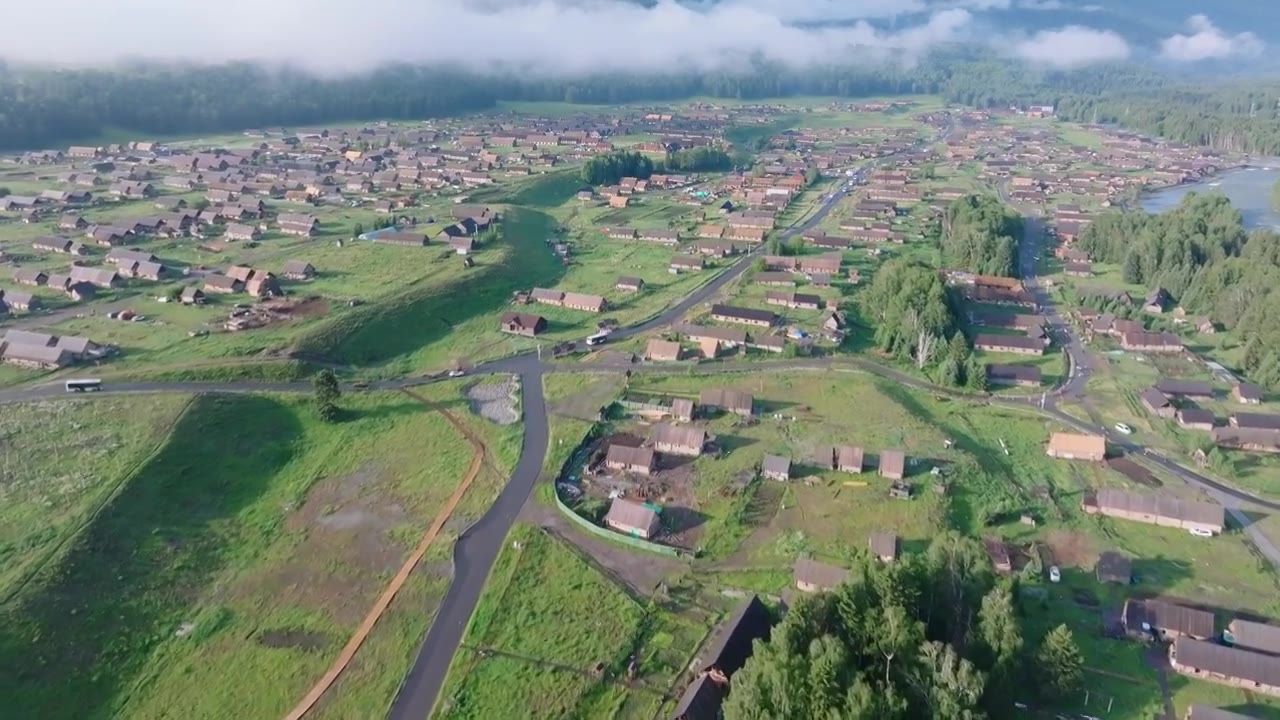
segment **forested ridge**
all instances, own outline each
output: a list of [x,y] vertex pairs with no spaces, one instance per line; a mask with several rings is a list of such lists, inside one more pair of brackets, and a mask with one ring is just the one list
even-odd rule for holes
[[915,65],[829,66],[793,70],[771,66],[751,66],[738,73],[618,75],[555,79],[478,76],[456,68],[388,67],[358,76],[322,79],[302,72],[243,64],[212,66],[135,66],[119,69],[41,70],[0,67],[0,148],[27,149],[56,146],[118,128],[144,135],[190,134],[268,126],[295,126],[369,118],[419,119],[488,109],[500,100],[614,104],[641,101],[669,101],[698,96],[741,99],[810,95],[850,97],[937,94],[950,101],[979,107],[1055,103],[1061,116],[1069,120],[1112,122],[1177,141],[1257,153],[1280,154],[1280,79],[1260,79],[1219,86],[1190,86],[1137,66],[1106,66],[1050,72],[969,52],[938,53]]
[[1096,260],[1121,264],[1124,280],[1152,289],[1163,288],[1189,313],[1206,315],[1232,333],[1244,351],[1240,367],[1254,382],[1280,389],[1280,234],[1268,230],[1246,231],[1240,214],[1224,195],[1191,193],[1172,211],[1156,215],[1139,212],[1117,212],[1102,214],[1083,231],[1077,244]]

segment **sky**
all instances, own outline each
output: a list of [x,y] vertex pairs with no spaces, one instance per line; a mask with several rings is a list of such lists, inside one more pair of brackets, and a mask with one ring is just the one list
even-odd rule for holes
[[1081,21],[1045,29],[993,28],[987,17],[992,12],[1069,11],[1072,18],[1087,18],[1101,9],[1082,0],[646,0],[363,0],[354,4],[337,0],[220,0],[210,3],[164,0],[46,0],[38,3],[14,3],[0,12],[6,28],[48,27],[48,18],[58,18],[58,32],[6,33],[0,52],[6,60],[65,66],[98,65],[132,59],[210,63],[240,60],[286,63],[324,74],[358,73],[386,63],[461,63],[476,69],[514,69],[531,75],[732,69],[755,57],[799,67],[817,63],[913,62],[938,45],[960,42],[985,44],[1010,57],[1046,67],[1069,68],[1142,56],[1177,64],[1261,56],[1266,45],[1255,34],[1223,32],[1206,13],[1190,16],[1181,31],[1166,36],[1155,46],[1138,46],[1115,31]]

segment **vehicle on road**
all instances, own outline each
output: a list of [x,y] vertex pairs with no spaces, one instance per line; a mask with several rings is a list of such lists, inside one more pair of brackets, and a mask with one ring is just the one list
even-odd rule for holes
[[602,331],[587,337],[585,342],[589,346],[596,346],[604,344],[608,339],[610,333]]
[[65,390],[68,392],[95,392],[102,390],[102,381],[99,379],[73,379],[65,381]]
[[1122,422],[1118,422],[1114,425],[1114,429],[1118,432],[1125,435],[1131,435],[1133,431],[1132,427]]
[[1194,536],[1199,537],[1213,537],[1214,533],[1210,530],[1202,528],[1193,527],[1189,529],[1189,533]]
[[451,370],[447,373],[448,377],[453,378],[461,377],[465,375],[465,370],[460,368],[456,368]]
[[1061,575],[1060,568],[1055,565],[1049,567],[1049,578],[1052,583],[1059,583],[1061,580]]

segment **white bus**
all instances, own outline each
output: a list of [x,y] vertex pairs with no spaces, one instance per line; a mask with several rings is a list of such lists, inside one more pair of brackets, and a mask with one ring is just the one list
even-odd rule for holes
[[67,392],[87,392],[100,391],[102,387],[102,381],[99,379],[74,379],[65,381],[65,388]]
[[604,344],[607,340],[609,336],[609,332],[599,332],[586,338],[586,344],[589,346],[595,346]]

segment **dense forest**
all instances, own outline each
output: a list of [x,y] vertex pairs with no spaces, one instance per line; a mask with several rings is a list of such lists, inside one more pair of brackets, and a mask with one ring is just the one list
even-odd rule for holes
[[639,152],[615,151],[594,157],[587,161],[582,168],[581,175],[583,181],[592,185],[617,184],[623,177],[632,177],[640,179],[647,179],[655,172],[655,165],[652,159]]
[[1280,80],[1262,79],[1208,87],[1193,86],[1136,66],[1103,66],[1051,72],[969,51],[938,52],[915,65],[824,66],[797,70],[754,64],[737,73],[618,75],[557,79],[476,76],[454,68],[387,67],[364,75],[322,79],[301,72],[242,64],[166,67],[145,65],[109,70],[35,70],[0,67],[0,148],[21,149],[59,146],[73,140],[93,138],[113,129],[154,136],[236,130],[265,126],[296,126],[368,118],[417,119],[491,109],[499,99],[615,104],[624,102],[673,100],[699,96],[752,100],[793,95],[866,96],[934,94],[953,102],[986,107],[1055,102],[1061,116],[1071,120],[1111,122],[1179,141],[1257,153],[1280,154]]
[[934,539],[926,553],[907,555],[900,562],[881,565],[864,557],[851,571],[849,580],[831,592],[801,597],[733,679],[733,686],[723,709],[726,720],[809,720],[815,717],[853,720],[998,719],[1019,716],[1015,703],[1071,701],[1083,686],[1083,658],[1068,628],[1060,625],[1039,639],[1028,638],[1020,619],[1016,583],[996,580],[980,543],[949,532]]
[[967,387],[976,391],[986,390],[986,369],[972,353],[960,329],[960,302],[946,285],[936,268],[916,260],[890,260],[877,272],[871,284],[858,298],[864,317],[875,326],[874,341],[878,350],[903,361],[912,361],[920,371],[930,371],[939,384]]
[[1238,212],[1222,194],[1191,194],[1174,210],[1154,216],[1140,212],[1107,213],[1100,216],[1085,229],[1077,244],[1097,260],[1121,264],[1124,280],[1151,288],[1165,288],[1189,313],[1206,315],[1229,331],[1243,347],[1242,369],[1256,382],[1274,389],[1280,388],[1280,234],[1265,229],[1248,233]]
[[944,259],[948,267],[982,274],[1012,277],[1017,275],[1018,240],[1022,232],[1022,221],[1020,216],[993,195],[971,195],[954,200],[947,208],[941,220],[941,243]]
[[666,171],[675,172],[700,172],[723,171],[731,170],[734,165],[734,161],[730,155],[721,148],[710,146],[703,146],[694,148],[679,150],[667,154],[663,163],[663,167]]

